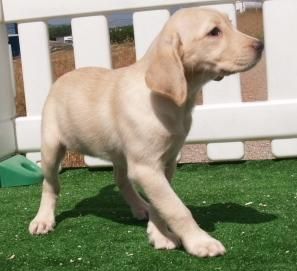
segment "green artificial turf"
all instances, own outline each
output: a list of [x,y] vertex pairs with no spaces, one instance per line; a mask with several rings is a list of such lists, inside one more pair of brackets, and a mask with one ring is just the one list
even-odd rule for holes
[[108,170],[91,171],[87,169],[66,170],[61,174],[62,190],[57,215],[57,226],[55,232],[45,236],[31,237],[26,229],[30,221],[34,216],[39,204],[41,186],[36,186],[0,189],[0,271],[13,270],[121,270],[196,270],[229,271],[233,270],[264,271],[284,271],[297,269],[297,228],[296,224],[297,188],[297,160],[281,160],[220,164],[183,165],[178,168],[174,183],[174,188],[181,198],[190,209],[201,227],[223,242],[228,252],[224,257],[201,259],[188,255],[182,249],[171,251],[156,251],[148,243],[146,233],[146,223],[134,220],[129,210],[112,181],[112,172]]

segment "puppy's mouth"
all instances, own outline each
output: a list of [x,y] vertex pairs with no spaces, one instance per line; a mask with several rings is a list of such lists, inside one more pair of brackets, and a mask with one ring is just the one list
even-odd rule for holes
[[220,81],[226,76],[232,75],[233,74],[237,72],[237,71],[232,72],[234,71],[221,70],[217,76],[216,74],[216,77],[212,80],[216,81]]
[[216,81],[220,81],[226,76],[228,76],[237,73],[246,71],[252,68],[256,65],[258,61],[256,61],[243,65],[237,65],[240,67],[233,69],[235,70],[226,71],[228,70],[223,70],[212,80]]
[[221,75],[220,75],[218,76],[212,80],[216,81],[220,81],[225,77]]
[[244,57],[236,59],[236,60],[229,69],[220,69],[218,73],[214,79],[212,80],[216,81],[220,81],[226,76],[228,76],[237,73],[244,72],[251,69],[252,68],[259,62],[261,55],[262,54],[258,54],[255,58],[251,60]]

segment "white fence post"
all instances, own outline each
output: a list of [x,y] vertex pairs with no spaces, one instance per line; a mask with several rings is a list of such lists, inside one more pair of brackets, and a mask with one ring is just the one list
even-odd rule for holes
[[[264,16],[265,42],[266,53],[267,71],[268,97],[269,101],[277,100],[297,98],[297,71],[296,67],[297,59],[297,52],[296,48],[297,40],[297,35],[295,34],[297,25],[297,4],[296,0],[275,0],[271,1],[266,1],[263,8]],[[272,151],[273,155],[280,158],[283,157],[291,157],[297,155],[297,138],[285,139],[272,140]]]
[[169,10],[154,10],[152,11],[135,12],[133,15],[134,39],[135,38],[136,59],[138,60],[144,55],[151,44],[157,35],[159,34],[167,20],[169,19],[170,15]]
[[[73,35],[74,51],[76,67],[96,66],[101,67],[111,68],[111,61],[110,42],[108,26],[106,17],[102,16],[91,16],[93,17],[76,18],[72,20],[72,31]],[[161,29],[163,25],[170,16],[167,10],[160,11],[138,12],[134,14],[134,24],[135,34],[136,50],[138,53],[138,59],[143,55],[153,39]],[[108,166],[112,163],[101,159],[85,156],[84,160],[87,165],[92,167],[100,165],[101,166]],[[145,27],[146,31],[141,31],[141,27]],[[146,39],[142,39],[143,33],[146,35]],[[155,22],[152,27],[152,17],[153,15],[153,21]],[[150,21],[147,20],[150,15]],[[95,52],[92,54],[89,52]]]
[[11,63],[10,62],[9,50],[6,26],[2,21],[2,11],[1,0],[0,3],[0,160],[16,152],[16,140],[14,124],[15,112],[15,103],[13,90],[11,70],[10,67]]
[[[226,77],[221,81],[217,82],[214,81],[207,84],[203,89],[203,104],[219,104],[228,103],[241,102],[241,94],[240,79],[239,74]],[[227,143],[211,143],[207,144],[207,155],[209,159],[214,161],[233,160],[240,160],[244,155],[244,142],[229,142]],[[226,4],[224,5],[217,5],[212,7],[217,9],[228,14],[233,24],[236,26],[236,10],[234,4]],[[211,122],[209,125],[213,125]]]
[[[89,17],[75,18],[71,20],[72,29],[73,41],[75,61],[76,68],[87,67],[89,66],[111,68],[112,64],[109,31],[107,20],[105,16],[93,16]],[[103,166],[109,166],[112,164],[110,162],[102,159],[96,158],[89,156],[85,156],[84,158],[85,164],[91,167],[100,165]]]
[[16,124],[18,143],[18,147],[19,151],[27,152],[27,157],[34,162],[41,161],[40,153],[36,153],[32,146],[36,145],[36,141],[40,144],[40,118],[43,106],[53,81],[52,70],[48,39],[49,41],[47,24],[44,22],[34,22],[32,23],[22,23],[18,25],[22,64],[23,75],[25,95],[26,103],[27,117],[17,119]]
[[4,23],[3,8],[2,7],[2,0],[0,0],[0,23],[1,23],[5,24]]
[[111,68],[112,66],[109,31],[107,20],[105,16],[94,16],[90,17],[75,18],[71,20],[71,24],[72,28],[73,44],[74,49],[75,63],[76,68],[92,66]]

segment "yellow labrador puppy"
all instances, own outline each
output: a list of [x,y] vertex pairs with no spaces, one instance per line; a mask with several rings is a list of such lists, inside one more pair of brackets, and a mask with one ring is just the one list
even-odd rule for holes
[[[263,45],[260,41],[239,32],[233,28],[227,16],[212,9],[200,8],[181,9],[170,18],[143,58],[131,66],[114,70],[99,68],[84,68],[73,71],[59,78],[53,86],[44,107],[42,127],[42,165],[45,177],[40,207],[36,216],[29,225],[30,234],[45,234],[53,230],[55,223],[55,207],[59,191],[58,170],[66,149],[74,150],[91,156],[109,158],[113,163],[117,182],[125,199],[138,219],[142,219],[149,215],[149,221],[147,230],[150,242],[157,249],[173,249],[182,244],[187,252],[198,257],[210,257],[225,254],[225,248],[221,243],[210,236],[197,225],[190,212],[171,188],[170,183],[175,170],[177,156],[191,127],[191,114],[197,92],[207,82],[214,79],[218,80],[227,75],[247,70],[254,66],[261,56]],[[149,204],[143,200],[134,188],[134,184],[141,187],[149,200]]]

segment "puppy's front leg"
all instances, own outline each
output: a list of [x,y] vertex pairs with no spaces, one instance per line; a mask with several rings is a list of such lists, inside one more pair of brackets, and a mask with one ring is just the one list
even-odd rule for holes
[[114,163],[114,175],[119,188],[126,202],[127,202],[131,209],[132,213],[135,218],[140,220],[144,220],[148,219],[148,215],[149,209],[148,205],[149,205],[139,194],[135,189],[132,184],[128,178],[127,173],[127,168],[126,164],[123,160],[121,163]]
[[131,179],[135,180],[143,189],[150,201],[150,202],[162,219],[166,222],[169,227],[180,239],[187,252],[198,257],[211,257],[225,254],[225,248],[221,243],[210,236],[197,225],[190,212],[174,192],[166,178],[163,172],[155,167],[151,167],[147,165],[140,164],[134,165],[129,166],[129,175]]

